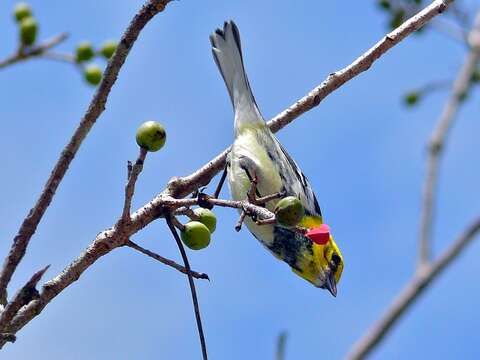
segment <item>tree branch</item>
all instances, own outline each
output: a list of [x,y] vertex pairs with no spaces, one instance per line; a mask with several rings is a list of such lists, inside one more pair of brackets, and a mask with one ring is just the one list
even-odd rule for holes
[[[418,263],[419,267],[426,265],[430,261],[431,253],[431,235],[433,222],[435,202],[435,196],[440,160],[446,145],[447,137],[457,114],[463,98],[467,93],[471,85],[471,79],[480,58],[480,40],[477,44],[471,44],[471,49],[467,55],[454,83],[451,95],[446,103],[431,137],[428,148],[427,167],[424,186],[422,204],[422,212],[420,216],[419,243],[419,259]],[[470,33],[469,38],[477,40],[480,33],[480,12],[476,18],[474,27]]]
[[10,56],[0,61],[0,69],[1,69],[19,62],[24,61],[33,57],[40,56],[44,54],[49,50],[62,42],[67,39],[68,35],[67,33],[62,33],[44,42],[34,46],[26,48],[21,47],[17,52]]
[[[142,247],[135,243],[129,240],[125,245],[140,252],[162,263],[175,269],[184,274],[188,274],[186,268],[180,265],[173,261],[151,251]],[[197,272],[192,270],[190,272],[193,277],[199,279],[203,279],[210,280],[207,274]]]
[[7,326],[20,309],[25,305],[26,305],[35,298],[38,297],[38,293],[36,289],[36,285],[41,279],[43,275],[48,269],[50,265],[49,265],[33,274],[29,281],[19,290],[13,298],[7,305],[0,315],[0,333],[3,333],[3,329]]
[[201,345],[203,360],[208,360],[206,344],[201,319],[200,311],[195,286],[188,259],[185,250],[175,227],[172,222],[172,217],[171,213],[166,215],[166,221],[171,232],[176,241],[178,247],[181,253],[181,254],[187,274],[188,279],[191,292],[192,299],[199,337]]
[[[399,43],[409,35],[420,28],[433,18],[444,11],[451,4],[453,0],[436,0],[416,15],[405,21],[402,25],[385,36],[378,42],[348,66],[336,72],[331,74],[318,86],[311,91],[305,96],[270,120],[268,124],[273,132],[277,132],[301,115],[319,105],[324,98],[344,84],[361,73],[369,69],[375,61],[379,59],[383,54]],[[214,176],[225,167],[225,159],[230,149],[227,149],[192,174],[186,177],[173,179],[169,184],[167,192],[174,197],[178,198],[186,196],[197,188],[207,185]]]
[[[35,317],[40,314],[47,304],[64,289],[76,281],[81,275],[86,270],[100,258],[119,246],[123,246],[128,240],[130,236],[169,211],[168,199],[184,197],[202,186],[207,185],[216,174],[224,168],[226,156],[229,150],[227,149],[193,173],[185,177],[172,179],[165,190],[131,215],[131,222],[125,227],[114,226],[99,233],[89,247],[82,253],[57,276],[43,286],[39,299],[33,301],[19,311],[7,328],[8,331],[14,334]],[[414,31],[422,26],[430,19],[444,11],[451,1],[441,1],[437,0],[417,15],[410,19],[403,25],[392,32],[350,65],[338,72],[336,76],[329,76],[322,84],[292,106],[275,117],[269,124],[274,131],[278,131],[292,121],[296,117],[319,104],[320,97],[314,102],[306,100],[312,98],[311,94],[320,93],[322,99],[346,82],[367,69],[384,53]],[[122,64],[126,55],[124,42],[122,39],[116,54],[110,63],[119,63],[118,57],[123,56]],[[6,286],[4,281],[0,276],[0,288]],[[118,72],[118,68],[114,75],[107,69],[114,78]],[[5,343],[0,340],[0,347]]]
[[108,64],[101,82],[95,93],[87,110],[70,140],[63,150],[48,179],[45,186],[36,203],[22,223],[4,263],[0,276],[0,304],[5,304],[7,300],[7,287],[14,272],[25,254],[28,244],[44,214],[50,204],[57,189],[82,143],[105,108],[106,102],[111,89],[126,58],[143,27],[158,13],[162,11],[171,0],[148,0],[132,20],[119,42],[117,50]]
[[437,260],[430,264],[423,266],[421,271],[418,271],[404,288],[393,302],[387,311],[380,319],[377,323],[373,325],[361,339],[355,344],[350,353],[345,359],[348,360],[357,360],[364,359],[385,336],[399,318],[427,288],[437,276],[441,274],[443,270],[455,260],[480,231],[480,218],[477,218],[465,231]]
[[135,189],[135,185],[139,175],[143,169],[143,165],[148,151],[140,146],[139,155],[136,161],[133,165],[128,161],[128,166],[127,183],[125,187],[125,197],[123,210],[122,215],[122,221],[128,222],[130,219],[131,204]]
[[386,335],[396,322],[413,303],[424,291],[429,284],[448,266],[474,238],[480,229],[480,218],[473,222],[463,234],[435,261],[431,264],[430,257],[430,244],[433,219],[435,194],[439,163],[445,147],[448,134],[451,128],[463,98],[470,88],[472,75],[480,58],[480,11],[476,17],[475,24],[469,35],[469,39],[475,39],[475,42],[470,44],[471,48],[454,83],[451,95],[447,101],[429,143],[427,165],[427,171],[425,179],[419,239],[419,260],[416,272],[409,283],[393,302],[385,314],[380,319],[354,346],[351,352],[345,359],[349,360],[364,359]]

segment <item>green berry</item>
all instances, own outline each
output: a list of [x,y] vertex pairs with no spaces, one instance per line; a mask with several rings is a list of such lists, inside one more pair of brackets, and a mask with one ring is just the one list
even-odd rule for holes
[[463,91],[465,92],[460,93],[458,97],[458,101],[461,102],[463,102],[467,100],[468,98],[468,91]]
[[93,85],[97,85],[101,82],[102,78],[102,70],[96,65],[90,65],[84,69],[84,75],[85,79],[89,84]]
[[137,130],[136,135],[136,141],[139,146],[153,152],[160,150],[164,145],[166,141],[166,132],[164,128],[160,123],[153,121],[147,121],[140,126]]
[[199,217],[198,221],[204,224],[209,230],[211,234],[215,231],[216,227],[217,220],[215,215],[211,210],[204,208],[198,208],[194,210],[194,213]]
[[405,11],[402,9],[397,9],[392,15],[392,17],[390,21],[390,27],[392,30],[398,27],[404,22],[405,18]]
[[414,106],[415,105],[419,102],[420,98],[420,93],[416,91],[412,91],[412,92],[407,93],[404,98],[405,104],[410,107]]
[[22,44],[26,46],[30,46],[31,45],[35,42],[37,34],[38,29],[38,25],[36,21],[31,17],[23,18],[20,22],[20,39]]
[[117,47],[117,42],[113,41],[106,41],[102,46],[100,50],[100,52],[106,59],[110,59],[115,51]]
[[84,41],[79,44],[78,45],[76,49],[76,60],[78,63],[90,60],[94,57],[95,53],[91,43],[88,41]]
[[296,197],[292,196],[289,196],[282,199],[277,203],[274,211],[276,218],[277,222],[281,225],[287,227],[293,227],[297,225],[302,219],[304,215],[304,208],[300,200]]
[[30,6],[26,3],[21,2],[17,4],[14,8],[14,16],[16,21],[19,22],[26,18],[31,17],[32,17],[32,11]]
[[181,233],[181,238],[184,244],[188,247],[193,250],[199,250],[204,248],[208,246],[210,242],[211,235],[209,230],[207,226],[200,222],[196,221],[192,221],[185,224],[185,229]]
[[472,83],[476,83],[480,82],[480,69],[476,69],[473,73],[471,77],[471,81]]
[[391,5],[389,0],[380,0],[378,1],[378,5],[379,5],[381,9],[388,10],[390,9]]

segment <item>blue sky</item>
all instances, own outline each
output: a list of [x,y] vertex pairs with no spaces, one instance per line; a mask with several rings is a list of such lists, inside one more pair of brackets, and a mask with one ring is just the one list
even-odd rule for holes
[[[447,94],[443,91],[428,97],[416,109],[406,110],[400,100],[405,91],[433,80],[452,79],[462,62],[465,48],[436,31],[429,31],[423,36],[412,36],[389,52],[368,71],[333,93],[316,109],[304,115],[277,135],[309,178],[347,263],[336,299],[293,275],[289,268],[269,255],[245,229],[238,235],[233,228],[238,215],[233,210],[217,209],[219,225],[208,250],[188,253],[194,269],[209,273],[212,282],[196,281],[211,359],[273,359],[276,338],[280,331],[288,330],[287,359],[339,359],[378,317],[412,275],[416,261],[419,200],[424,172],[425,146]],[[139,182],[133,206],[140,207],[162,189],[170,177],[189,174],[232,142],[233,115],[225,88],[211,56],[208,35],[226,19],[234,19],[240,28],[247,71],[258,103],[265,117],[271,118],[317,85],[330,73],[350,63],[385,34],[387,20],[371,1],[351,2],[348,6],[334,2],[272,0],[231,2],[213,0],[201,1],[175,1],[145,28],[127,60],[112,91],[106,109],[76,157],[11,284],[11,293],[44,264],[52,264],[45,277],[52,278],[86,247],[99,231],[113,224],[121,211],[126,162],[138,155],[133,133],[142,121],[153,119],[163,122],[169,135],[164,150],[149,156]],[[160,358],[199,359],[200,351],[187,281],[182,275],[128,249],[120,249],[101,259],[18,334],[17,342],[4,348],[1,359],[155,359]],[[39,193],[59,153],[87,107],[94,91],[71,66],[35,59],[0,72],[0,103],[2,163],[0,217],[0,255],[7,252],[18,226]],[[476,309],[480,296],[476,278],[480,271],[478,240],[460,257],[416,303],[373,354],[371,359],[477,358],[480,354],[475,342],[480,316]],[[477,195],[480,172],[478,165],[478,89],[474,90],[453,128],[441,170],[434,248],[438,255],[480,211],[480,199]],[[30,1],[40,25],[41,39],[67,30],[72,36],[58,50],[70,51],[85,38],[96,44],[118,38],[143,1],[68,1],[34,1]],[[165,256],[179,260],[178,250],[161,220],[135,236],[133,240]],[[1,58],[16,47],[16,29],[10,15],[14,0],[0,3]],[[478,3],[470,1],[470,11]]]

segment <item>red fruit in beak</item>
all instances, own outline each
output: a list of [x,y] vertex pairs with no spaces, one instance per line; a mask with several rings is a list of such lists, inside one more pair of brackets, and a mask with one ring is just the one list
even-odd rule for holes
[[308,230],[306,234],[307,237],[311,239],[314,243],[321,245],[324,245],[329,241],[330,237],[330,233],[329,226],[325,224],[323,224],[319,227]]

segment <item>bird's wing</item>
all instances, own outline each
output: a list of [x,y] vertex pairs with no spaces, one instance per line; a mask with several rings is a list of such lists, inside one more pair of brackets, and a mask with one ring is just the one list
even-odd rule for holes
[[312,215],[317,215],[321,217],[321,210],[317,199],[309,182],[307,178],[293,159],[288,153],[281,143],[274,137],[281,151],[290,165],[292,171],[301,185],[304,195],[308,203],[304,205],[307,211]]

